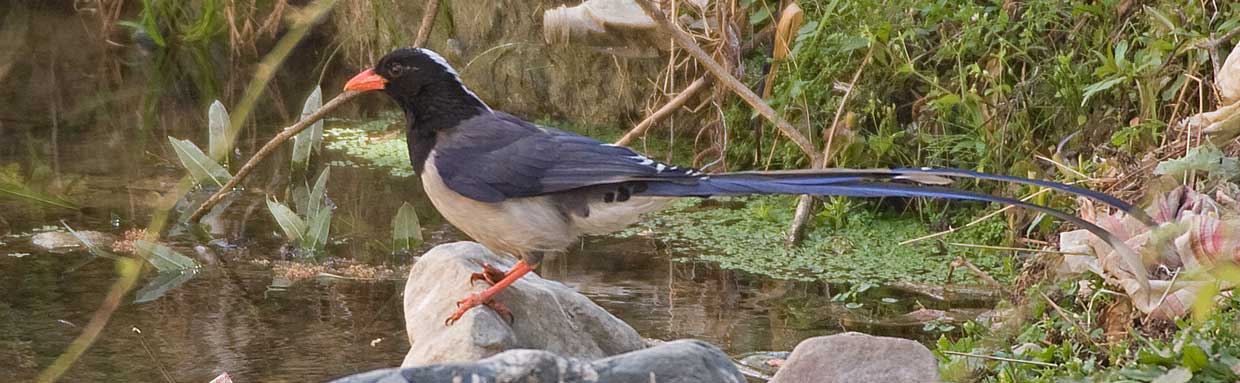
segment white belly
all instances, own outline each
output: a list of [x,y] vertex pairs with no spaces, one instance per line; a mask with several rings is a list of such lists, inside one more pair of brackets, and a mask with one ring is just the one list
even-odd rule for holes
[[425,191],[432,203],[449,222],[472,238],[492,250],[519,257],[532,251],[556,252],[564,250],[574,242],[579,234],[562,214],[546,196],[512,199],[499,203],[480,202],[463,196],[449,189],[439,176],[432,156],[426,162],[421,177]]
[[562,251],[571,245],[583,234],[605,234],[620,230],[638,221],[642,214],[659,210],[672,200],[665,197],[634,197],[624,202],[603,202],[601,194],[588,204],[589,214],[583,217],[565,213],[549,196],[543,196],[509,199],[499,203],[487,203],[474,200],[449,189],[440,177],[435,164],[435,157],[433,151],[425,163],[421,178],[424,189],[432,203],[449,222],[472,238],[492,250],[519,257],[534,251],[555,253]]

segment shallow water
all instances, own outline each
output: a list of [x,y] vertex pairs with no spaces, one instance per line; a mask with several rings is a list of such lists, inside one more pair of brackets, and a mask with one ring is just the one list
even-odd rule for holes
[[[401,310],[402,281],[360,281],[329,278],[301,280],[285,288],[272,288],[275,277],[267,261],[287,259],[272,219],[261,205],[262,193],[282,177],[269,172],[255,176],[253,184],[222,219],[233,248],[212,245],[209,251],[220,260],[208,265],[191,280],[153,302],[122,305],[94,345],[65,377],[72,381],[159,381],[162,367],[176,381],[205,381],[223,371],[242,381],[319,380],[349,373],[399,364],[406,347]],[[761,350],[789,350],[803,338],[850,329],[924,339],[936,337],[921,331],[921,324],[873,323],[914,310],[918,304],[945,309],[949,304],[890,291],[867,294],[862,308],[851,310],[830,299],[832,293],[826,284],[775,281],[685,260],[693,254],[675,253],[649,234],[625,238],[591,237],[564,256],[545,264],[539,274],[576,288],[625,321],[645,337],[656,339],[698,338],[708,340],[733,353]],[[10,379],[28,379],[52,361],[81,332],[116,276],[112,262],[81,251],[59,254],[34,249],[24,233],[63,221],[78,230],[97,230],[119,235],[122,229],[141,225],[151,209],[142,203],[174,181],[179,170],[142,156],[117,156],[88,144],[60,146],[62,174],[88,174],[82,213],[50,209],[32,210],[6,200],[4,218],[11,234],[0,248],[0,276],[6,292],[0,299],[0,355],[0,371]],[[431,245],[465,238],[436,216],[412,180],[393,177],[378,169],[335,168],[328,188],[338,215],[328,256],[399,267],[408,265],[412,257],[391,255],[386,249],[387,225],[364,217],[389,217],[404,199],[416,204]],[[182,233],[164,239],[185,254],[196,254],[194,240]],[[12,155],[0,158],[0,163],[30,163]],[[890,303],[879,301],[878,297],[900,298]]]
[[[134,304],[131,292],[92,346],[65,375],[63,381],[157,381],[204,382],[225,371],[238,381],[314,381],[399,364],[407,347],[401,315],[401,280],[365,281],[328,278],[301,280],[286,286],[272,270],[272,261],[321,262],[342,259],[400,269],[414,261],[412,256],[391,254],[389,219],[405,200],[416,207],[428,240],[414,255],[436,244],[466,239],[437,215],[414,179],[395,177],[380,169],[333,167],[328,195],[336,207],[328,253],[316,260],[292,259],[263,201],[269,195],[288,201],[288,152],[273,155],[247,182],[245,191],[213,225],[222,240],[206,245],[175,225],[164,233],[163,242],[205,264],[193,278],[154,301]],[[144,227],[184,172],[166,141],[166,135],[205,142],[205,103],[169,88],[153,120],[139,111],[146,84],[132,77],[115,85],[72,82],[89,80],[89,58],[50,70],[67,83],[50,115],[36,97],[0,110],[0,167],[17,165],[23,178],[67,193],[83,207],[77,210],[42,207],[0,195],[0,364],[0,381],[29,381],[63,352],[91,319],[117,275],[113,261],[81,252],[53,253],[33,248],[28,237],[38,230],[94,230],[121,236],[125,230]],[[987,307],[989,300],[942,301],[888,289],[873,289],[851,302],[831,301],[845,286],[772,280],[693,261],[695,254],[661,242],[656,232],[624,237],[589,237],[563,257],[545,263],[539,274],[574,287],[635,328],[643,337],[665,340],[692,337],[707,340],[734,354],[763,350],[788,350],[804,338],[850,330],[928,340],[938,335],[901,316],[922,307],[939,310]],[[290,119],[286,110],[260,107],[256,125],[241,131],[235,163],[243,160]],[[95,86],[108,89],[112,99],[102,106],[74,91]],[[327,150],[318,164],[351,160],[340,153]],[[310,88],[278,79],[272,87]],[[69,50],[73,44],[47,44],[45,49]],[[139,289],[156,276],[149,270],[139,283]],[[72,57],[71,52],[50,52],[53,57]]]

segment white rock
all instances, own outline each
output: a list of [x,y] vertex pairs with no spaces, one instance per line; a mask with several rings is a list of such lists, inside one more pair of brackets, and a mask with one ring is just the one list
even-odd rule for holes
[[[30,239],[34,245],[49,251],[65,251],[85,248],[79,239],[72,234],[67,232],[46,232],[36,234]],[[115,239],[112,235],[106,233],[94,231],[78,231],[77,233],[97,247],[109,250]]]
[[591,360],[644,348],[643,340],[632,328],[571,288],[560,283],[543,279],[534,273],[528,274],[495,297],[512,311],[514,322],[510,324],[488,307],[478,307],[470,310],[453,326],[445,326],[444,321],[456,308],[456,301],[488,287],[483,281],[470,285],[470,274],[481,270],[480,264],[485,262],[501,269],[509,269],[516,263],[516,259],[495,255],[476,242],[458,242],[437,246],[424,255],[412,268],[404,292],[404,313],[411,347],[401,367],[408,367],[436,363],[475,361],[510,349],[527,348],[546,350],[561,356]]

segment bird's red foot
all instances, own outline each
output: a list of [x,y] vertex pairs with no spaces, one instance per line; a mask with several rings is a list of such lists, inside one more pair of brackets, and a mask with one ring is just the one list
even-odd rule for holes
[[457,321],[469,310],[480,305],[484,305],[490,308],[510,323],[514,321],[512,313],[505,305],[493,299],[484,298],[482,294],[476,293],[457,302],[458,309],[445,321],[445,325],[449,326],[453,324]]
[[531,267],[523,261],[519,261],[509,272],[505,273],[483,263],[484,272],[471,274],[471,282],[476,279],[481,279],[490,281],[496,277],[500,277],[492,286],[479,293],[472,294],[468,297],[457,302],[458,309],[445,321],[445,325],[451,325],[461,318],[469,309],[481,305],[486,305],[511,322],[513,313],[504,306],[492,300],[496,295],[526,274],[532,271]]
[[494,285],[503,279],[507,274],[507,272],[497,268],[488,263],[482,263],[481,266],[484,270],[481,272],[472,273],[470,279],[471,286],[476,281],[481,280],[486,281],[489,285]]

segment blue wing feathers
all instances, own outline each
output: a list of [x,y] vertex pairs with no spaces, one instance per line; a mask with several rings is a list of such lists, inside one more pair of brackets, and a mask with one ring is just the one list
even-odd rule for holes
[[447,186],[464,196],[485,202],[566,192],[597,186],[639,183],[647,186],[639,195],[673,197],[760,194],[805,194],[862,197],[927,197],[994,202],[1025,207],[1045,212],[1087,228],[1087,222],[1057,210],[1016,200],[937,186],[949,182],[949,178],[967,178],[1036,185],[1087,197],[1106,203],[1154,225],[1146,214],[1120,199],[1106,194],[1055,182],[947,168],[910,168],[854,170],[840,169],[732,173],[705,175],[693,169],[677,168],[651,160],[627,148],[606,144],[591,138],[550,128],[539,127],[507,114],[499,112],[466,120],[449,133],[441,133],[433,154],[436,167]]

